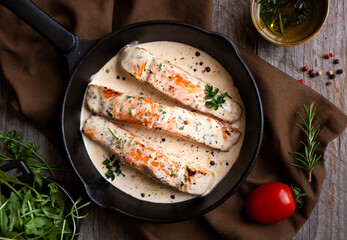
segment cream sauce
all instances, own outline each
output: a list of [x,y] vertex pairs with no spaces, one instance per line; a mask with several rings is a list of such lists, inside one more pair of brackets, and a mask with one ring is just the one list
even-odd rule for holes
[[[148,129],[127,123],[115,121],[122,127],[142,139],[149,145],[156,149],[168,154],[177,154],[194,162],[199,163],[209,168],[216,173],[216,185],[226,175],[238,157],[243,141],[243,133],[238,143],[233,146],[229,151],[225,152],[214,150],[208,147],[177,136],[172,136],[158,130]],[[236,101],[243,105],[237,89],[234,85],[230,76],[224,68],[213,58],[199,49],[181,43],[161,41],[163,42],[152,42],[137,45],[154,54],[155,57],[163,58],[180,67],[194,76],[200,78],[216,87],[224,90],[234,97]],[[165,203],[178,202],[187,200],[197,196],[182,192],[161,184],[128,166],[121,164],[121,170],[125,176],[121,175],[115,177],[113,181],[108,180],[117,188],[136,198],[147,201]],[[163,95],[151,87],[135,79],[123,70],[118,61],[118,53],[90,79],[93,84],[102,85],[133,96],[141,96],[169,106],[175,106],[190,109]],[[99,172],[104,178],[107,169],[102,162],[112,154],[99,145],[83,135],[85,146],[92,162]],[[243,132],[245,128],[245,115],[243,111],[242,118],[232,125]],[[81,122],[81,126],[91,114],[84,104],[82,107]]]

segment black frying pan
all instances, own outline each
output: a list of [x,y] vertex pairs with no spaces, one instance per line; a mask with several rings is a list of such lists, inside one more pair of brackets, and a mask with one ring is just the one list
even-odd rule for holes
[[[2,4],[19,16],[64,53],[70,68],[70,80],[65,95],[62,112],[62,130],[66,151],[73,167],[83,183],[89,196],[94,202],[103,207],[115,209],[129,216],[154,222],[173,222],[188,219],[208,212],[222,203],[237,191],[248,175],[255,161],[260,147],[263,129],[263,116],[261,100],[256,84],[249,70],[243,61],[235,44],[227,37],[221,34],[208,31],[198,27],[187,24],[170,21],[153,21],[134,24],[111,33],[100,39],[89,41],[80,38],[70,33],[44,13],[28,0],[0,0]],[[187,44],[202,50],[213,57],[224,66],[231,76],[244,102],[246,118],[246,125],[244,142],[238,159],[226,176],[211,193],[206,196],[178,203],[164,204],[153,203],[134,198],[116,188],[103,178],[94,166],[89,157],[84,146],[80,130],[80,114],[85,90],[89,82],[90,76],[95,73],[124,46],[132,41],[137,41],[141,43],[155,41],[173,41]]]

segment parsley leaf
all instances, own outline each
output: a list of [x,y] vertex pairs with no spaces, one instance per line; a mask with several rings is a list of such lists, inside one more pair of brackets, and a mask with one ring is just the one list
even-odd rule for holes
[[226,92],[219,95],[216,95],[219,93],[219,89],[217,88],[216,87],[213,91],[213,86],[207,85],[206,84],[205,91],[205,95],[206,93],[205,99],[208,100],[208,99],[212,99],[211,101],[207,101],[205,104],[206,107],[210,108],[214,108],[214,110],[216,110],[220,107],[223,108],[223,104],[226,102],[226,98],[227,94]]
[[112,182],[115,178],[115,173],[117,176],[122,175],[123,177],[126,176],[122,173],[120,165],[120,161],[117,159],[116,159],[115,155],[113,155],[108,158],[105,157],[105,160],[103,161],[103,165],[105,165],[108,170],[107,171],[105,174],[105,176],[107,179],[111,179]]

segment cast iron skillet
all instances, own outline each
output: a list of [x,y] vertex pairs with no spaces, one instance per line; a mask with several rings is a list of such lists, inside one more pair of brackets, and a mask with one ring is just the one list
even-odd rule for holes
[[[111,33],[100,39],[89,41],[80,38],[67,31],[28,0],[0,0],[0,2],[20,17],[46,38],[55,46],[64,53],[70,68],[70,80],[65,95],[62,112],[62,129],[65,147],[69,158],[74,169],[83,183],[90,198],[100,206],[114,209],[125,214],[140,219],[155,222],[175,222],[198,216],[212,210],[230,197],[241,185],[248,175],[255,161],[260,147],[263,129],[263,116],[261,100],[256,84],[249,70],[242,59],[236,45],[228,38],[221,34],[208,31],[192,25],[170,21],[157,21],[143,22],[131,25]],[[80,130],[80,116],[84,93],[91,75],[95,73],[124,46],[132,41],[137,41],[141,43],[156,41],[173,41],[187,44],[202,50],[210,55],[223,65],[233,79],[244,102],[246,118],[246,125],[244,142],[238,159],[226,176],[209,195],[178,203],[166,204],[153,203],[134,198],[116,188],[103,178],[92,163],[85,149]]]

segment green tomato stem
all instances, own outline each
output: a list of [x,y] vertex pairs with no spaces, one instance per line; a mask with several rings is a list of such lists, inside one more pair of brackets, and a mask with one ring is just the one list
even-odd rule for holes
[[293,187],[293,185],[291,185],[291,189],[292,189],[294,195],[294,199],[297,204],[297,207],[300,208],[303,206],[302,199],[300,198],[308,196],[308,193],[302,193],[302,190],[298,187]]

